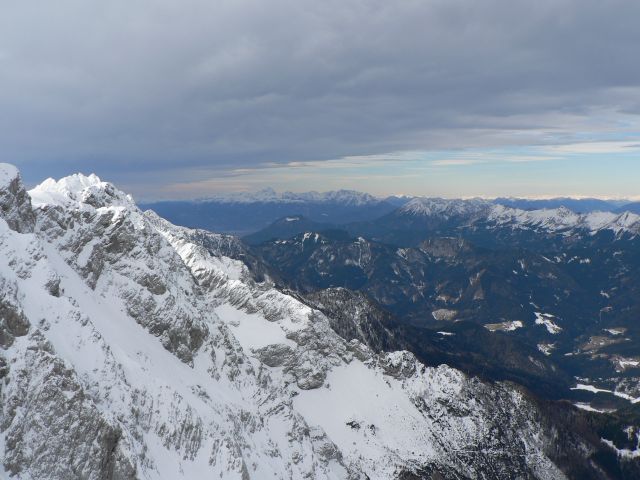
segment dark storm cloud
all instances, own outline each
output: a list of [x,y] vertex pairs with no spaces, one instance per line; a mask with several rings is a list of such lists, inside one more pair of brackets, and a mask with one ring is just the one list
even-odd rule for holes
[[168,177],[186,182],[195,170],[250,167],[267,162],[328,159],[348,155],[366,155],[400,150],[499,145],[547,141],[550,133],[569,136],[588,129],[605,131],[618,115],[637,115],[640,87],[640,65],[636,60],[640,44],[640,2],[608,0],[474,1],[445,0],[423,1],[277,1],[134,0],[41,2],[23,0],[3,2],[0,8],[0,160],[17,163],[31,178],[77,171],[94,171],[114,179],[148,177],[161,184]]

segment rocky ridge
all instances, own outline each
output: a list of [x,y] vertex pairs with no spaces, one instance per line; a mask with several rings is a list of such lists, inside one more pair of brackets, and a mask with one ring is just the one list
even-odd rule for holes
[[552,233],[578,231],[585,231],[593,234],[600,231],[609,230],[618,235],[625,233],[636,235],[640,234],[640,215],[626,211],[617,213],[609,211],[593,211],[579,214],[565,207],[547,209],[525,210],[499,204],[482,199],[454,200],[418,197],[410,201],[391,215],[420,217],[443,220],[460,219],[465,219],[468,225],[483,223],[490,227],[509,227],[515,229],[533,229]]

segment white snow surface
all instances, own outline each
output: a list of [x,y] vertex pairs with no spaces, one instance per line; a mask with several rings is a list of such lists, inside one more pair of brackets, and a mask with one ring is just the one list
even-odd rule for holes
[[602,442],[617,453],[618,456],[630,459],[640,458],[640,445],[634,450],[625,449],[621,449],[617,448],[613,442],[609,440],[605,439],[601,439]]
[[593,407],[588,403],[582,402],[578,402],[573,405],[580,409],[585,411],[597,413],[608,413],[615,412],[615,409],[607,409],[609,410],[603,409],[597,409]]
[[[90,462],[107,462],[125,478],[162,479],[222,478],[229,479],[318,479],[395,478],[402,470],[410,472],[431,463],[471,476],[477,474],[469,452],[477,450],[485,457],[498,447],[486,436],[493,423],[508,430],[494,403],[498,397],[506,410],[523,414],[517,423],[518,452],[537,478],[565,478],[546,456],[539,425],[522,393],[505,386],[485,404],[481,392],[491,388],[448,367],[425,368],[407,351],[376,355],[356,341],[346,342],[332,331],[325,316],[269,285],[253,283],[243,263],[213,254],[193,240],[193,232],[137,210],[131,198],[95,176],[75,175],[55,181],[50,178],[29,192],[38,218],[34,233],[15,231],[0,217],[0,293],[30,324],[27,335],[18,336],[4,353],[10,368],[7,384],[0,392],[0,451],[4,452],[3,468],[17,469],[18,478],[70,478],[66,457],[87,478],[98,478]],[[96,439],[84,436],[96,431],[105,432],[101,439],[119,438],[101,450]],[[15,173],[2,164],[0,180]],[[39,411],[34,418],[22,401]],[[69,421],[65,430],[50,426]],[[508,457],[512,451],[495,453]]]
[[19,172],[17,168],[10,164],[4,163],[0,163],[0,189],[6,188],[12,180],[19,176]]
[[636,398],[623,392],[615,391],[607,389],[599,388],[595,386],[591,385],[578,383],[575,388],[574,386],[571,390],[579,390],[588,391],[595,394],[598,393],[608,393],[618,397],[626,400],[633,404],[640,403],[640,398]]
[[551,343],[542,343],[537,345],[538,350],[542,353],[547,356],[550,356],[555,348],[555,344]]
[[484,325],[485,328],[490,331],[498,331],[511,332],[524,327],[524,323],[518,319],[514,321],[506,321],[497,323],[487,324]]
[[77,209],[91,209],[88,200],[93,196],[97,197],[97,200],[106,201],[112,206],[133,207],[134,203],[132,197],[115,189],[112,184],[101,181],[99,177],[94,174],[87,176],[79,173],[57,180],[49,178],[29,191],[33,206],[55,205]]
[[555,335],[560,333],[563,329],[554,322],[555,316],[551,314],[542,313],[538,312],[535,312],[535,324],[544,326],[550,334]]

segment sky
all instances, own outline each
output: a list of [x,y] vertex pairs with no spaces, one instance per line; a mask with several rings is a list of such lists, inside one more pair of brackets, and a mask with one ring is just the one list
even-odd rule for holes
[[640,2],[633,0],[402,0],[290,0],[59,0],[55,2],[5,0],[0,2],[0,161],[17,164],[28,184],[77,172],[95,173],[142,200],[203,197],[224,192],[253,191],[267,187],[292,191],[354,189],[379,195],[400,194],[454,197],[482,196],[639,198],[640,186]]

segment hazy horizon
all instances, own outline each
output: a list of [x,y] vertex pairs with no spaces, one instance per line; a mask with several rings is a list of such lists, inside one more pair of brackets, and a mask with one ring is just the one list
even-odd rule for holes
[[[253,189],[211,191],[199,196],[185,196],[187,197],[161,195],[157,197],[151,196],[136,196],[127,186],[111,180],[107,177],[98,175],[101,181],[112,183],[121,190],[132,195],[137,203],[152,203],[166,201],[198,201],[217,198],[259,194],[264,192],[271,191],[278,195],[290,193],[295,194],[316,193],[320,194],[339,191],[348,191],[370,195],[379,199],[394,197],[415,197],[470,200],[475,199],[493,200],[500,199],[529,200],[554,200],[561,199],[584,200],[601,200],[616,203],[633,202],[640,201],[640,195],[631,196],[583,195],[564,194],[560,193],[556,195],[503,195],[499,194],[491,195],[438,195],[427,192],[421,193],[411,193],[399,192],[381,193],[345,186],[333,189],[305,189],[304,187],[284,189],[279,189],[269,185],[257,187]],[[34,188],[48,178],[52,178],[57,181],[65,176],[42,178],[38,181],[25,182],[28,189]],[[69,175],[78,174],[88,176],[97,173],[87,171],[69,172]]]

